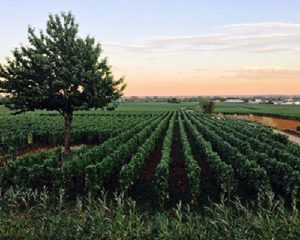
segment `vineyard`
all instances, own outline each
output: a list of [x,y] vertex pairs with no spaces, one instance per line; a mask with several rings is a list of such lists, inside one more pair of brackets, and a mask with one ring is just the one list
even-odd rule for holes
[[250,105],[246,103],[237,103],[233,104],[227,103],[217,103],[215,111],[218,112],[225,114],[239,114],[243,115],[248,114],[252,114],[261,116],[272,117],[277,117],[283,119],[287,119],[300,120],[299,113],[300,115],[300,110],[298,106],[296,105],[286,105],[264,104],[258,104]]
[[[283,4],[278,1],[266,1],[258,4],[253,1],[230,2],[194,1],[115,1],[72,2],[54,1],[48,4],[35,1],[1,1],[2,31],[0,65],[0,239],[47,239],[152,240],[300,240],[300,120],[299,69],[296,65],[298,48],[295,41],[300,35],[296,2]],[[48,17],[45,24],[40,24],[46,13]]]
[[[95,113],[75,115],[71,135],[72,145],[81,145],[72,150],[72,156],[65,157],[62,153],[62,149],[58,146],[62,144],[63,123],[61,118],[54,114],[43,114],[31,116],[9,117],[14,120],[9,122],[7,117],[0,118],[1,132],[1,166],[0,173],[2,189],[6,190],[13,186],[35,189],[41,191],[45,188],[54,193],[64,189],[69,199],[73,199],[77,196],[85,196],[89,193],[96,196],[100,194],[103,189],[109,192],[121,191],[133,197],[144,195],[161,203],[184,201],[194,203],[201,202],[207,199],[220,199],[221,195],[229,199],[237,196],[243,199],[254,199],[263,194],[273,192],[276,196],[291,200],[300,198],[300,147],[290,142],[283,135],[275,134],[271,129],[237,120],[203,115],[197,111],[183,110],[136,112],[104,114]],[[52,146],[48,151],[22,155],[22,151],[38,148],[43,146]]]

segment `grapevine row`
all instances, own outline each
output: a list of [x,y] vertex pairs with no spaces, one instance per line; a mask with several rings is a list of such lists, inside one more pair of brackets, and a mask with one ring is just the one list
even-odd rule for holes
[[248,188],[260,192],[271,189],[269,180],[265,170],[259,166],[257,164],[255,161],[247,159],[246,157],[239,152],[238,148],[232,146],[226,142],[219,136],[213,131],[208,129],[194,117],[195,116],[190,115],[191,120],[196,126],[198,130],[202,133],[206,140],[210,141],[212,145],[214,150],[218,152],[218,153],[222,159],[233,167],[235,171],[236,176],[243,180],[247,184]]
[[145,141],[143,145],[139,147],[138,152],[133,156],[128,164],[123,165],[123,166],[120,173],[120,182],[122,189],[126,190],[127,189],[134,184],[138,177],[139,177],[141,169],[142,169],[145,164],[146,161],[154,150],[166,127],[169,120],[169,117],[168,117],[161,122],[160,122],[156,129],[153,131],[149,138]]
[[[63,123],[61,117],[39,116],[37,117],[24,117],[14,118],[14,121],[9,121],[10,118],[6,118],[0,119],[0,124],[3,129],[0,138],[0,155],[6,154],[9,152],[9,148],[12,147],[17,151],[34,146],[52,145],[53,146],[63,143]],[[89,144],[98,144],[111,137],[111,132],[130,121],[134,117],[120,118],[122,117],[111,118],[95,116],[93,117],[75,117],[72,126],[71,134],[72,144],[80,144],[84,143]]]
[[184,128],[182,119],[180,113],[178,116],[180,135],[181,141],[184,155],[185,165],[189,182],[190,187],[192,195],[196,197],[199,196],[201,187],[201,182],[200,184],[201,176],[201,169],[200,167],[194,158],[192,154],[192,152],[186,133]]
[[235,185],[234,176],[234,172],[231,166],[222,161],[218,154],[214,152],[210,143],[204,139],[195,126],[191,122],[184,113],[184,117],[186,125],[190,132],[194,140],[197,147],[207,162],[210,168],[214,173],[218,184],[220,188],[224,192],[230,193],[233,189],[236,184]]
[[[295,170],[299,171],[300,169],[300,159],[286,151],[285,149],[277,148],[277,144],[265,143],[262,141],[258,140],[257,136],[260,134],[255,134],[249,130],[252,128],[246,125],[242,126],[244,127],[239,127],[235,126],[238,124],[231,123],[233,124],[223,125],[217,125],[221,128],[226,129],[226,131],[230,131],[233,135],[237,136],[241,139],[246,143],[249,143],[251,147],[257,149],[257,151],[266,153],[268,155],[272,158],[274,158],[278,161],[283,162],[288,164]],[[210,121],[212,120],[208,120],[206,121]]]
[[149,135],[157,126],[165,116],[163,116],[154,121],[140,132],[133,137],[125,143],[121,145],[117,148],[100,162],[96,164],[87,166],[86,169],[86,178],[85,182],[87,191],[91,191],[96,192],[103,188],[104,180],[112,174],[116,169],[121,167],[133,153],[137,151],[139,147],[145,140]]
[[155,177],[156,179],[156,186],[161,200],[164,202],[168,199],[169,199],[168,184],[169,168],[171,158],[171,154],[173,138],[175,119],[177,117],[177,113],[174,113],[172,117],[163,143],[162,156],[161,160],[156,169]]
[[[254,158],[258,163],[260,165],[266,170],[269,177],[272,183],[277,185],[281,187],[288,195],[293,194],[293,195],[299,193],[300,181],[300,175],[299,171],[295,171],[290,165],[284,162],[279,161],[271,157],[267,154],[263,152],[254,151],[245,140],[245,136],[229,127],[224,126],[216,121],[209,123],[206,121],[209,127],[213,129],[225,140],[229,142],[234,146],[239,147],[246,155]],[[256,148],[259,144],[259,142],[257,142]],[[244,137],[242,138],[238,138],[236,137]],[[261,148],[257,148],[259,150]]]
[[[229,123],[227,126],[229,126],[246,136],[250,136],[252,137],[248,140],[250,144],[258,144],[261,150],[267,151],[266,153],[272,157],[276,158],[277,160],[286,162],[292,166],[295,170],[300,170],[300,160],[299,155],[295,155],[294,153],[290,153],[288,150],[288,146],[293,146],[288,144],[287,145],[287,146],[282,144],[277,141],[274,140],[274,138],[278,138],[276,134],[273,139],[273,137],[271,137],[275,134],[271,133],[270,132],[269,137],[268,137],[261,133],[259,132],[262,127],[256,128],[254,128],[248,125],[248,126],[243,124],[245,123],[239,125],[234,123],[234,122]],[[253,137],[252,136],[255,136],[255,138]],[[280,133],[279,136],[281,136]]]
[[[45,182],[45,185],[50,187],[54,182],[59,183],[64,183],[64,187],[67,188],[72,187],[70,181],[74,179],[78,181],[85,176],[85,167],[91,163],[101,161],[103,157],[107,155],[115,145],[122,143],[149,124],[153,119],[151,118],[143,122],[142,122],[133,128],[122,133],[113,138],[111,138],[99,146],[92,149],[88,149],[84,148],[80,151],[75,151],[72,156],[72,159],[68,161],[64,161],[62,165],[61,158],[58,154],[41,153],[36,155],[32,155],[11,161],[4,167],[3,177],[7,183],[13,181],[14,184],[24,186],[31,186],[29,182],[35,182],[42,186]],[[124,129],[134,125],[138,120],[132,122],[118,130],[113,132],[112,135],[115,135]],[[48,167],[47,159],[51,159],[52,165]],[[61,178],[50,176],[50,172],[55,172],[56,176]],[[48,169],[49,167],[53,168],[49,173]],[[15,174],[16,171],[19,174]]]
[[96,164],[102,161],[104,157],[106,157],[115,147],[120,145],[127,141],[135,134],[136,134],[157,118],[157,117],[147,118],[143,121],[138,124],[138,121],[133,121],[127,125],[117,130],[111,135],[116,137],[110,138],[100,145],[89,150],[80,155],[75,155],[70,161],[66,162],[63,168],[63,171],[65,182],[68,182],[69,179],[84,178],[86,173],[86,166]]

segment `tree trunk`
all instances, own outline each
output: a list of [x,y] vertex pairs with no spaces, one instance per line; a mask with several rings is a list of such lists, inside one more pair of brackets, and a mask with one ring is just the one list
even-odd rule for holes
[[72,117],[73,113],[71,113],[65,112],[64,115],[64,151],[65,155],[69,155],[70,151],[70,134],[72,121]]

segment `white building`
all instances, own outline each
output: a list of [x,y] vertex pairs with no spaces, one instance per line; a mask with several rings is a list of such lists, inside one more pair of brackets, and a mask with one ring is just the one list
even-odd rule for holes
[[223,102],[230,103],[243,103],[245,102],[241,99],[228,99]]
[[287,102],[281,103],[284,105],[294,105],[296,103],[289,101]]

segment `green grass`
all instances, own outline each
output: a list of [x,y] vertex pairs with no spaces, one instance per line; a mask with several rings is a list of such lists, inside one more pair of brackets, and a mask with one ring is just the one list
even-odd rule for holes
[[10,114],[10,113],[9,109],[8,109],[2,105],[0,105],[0,117],[6,116]]
[[215,108],[215,112],[225,113],[230,114],[230,113],[245,114],[254,114],[267,116],[271,116],[290,119],[300,120],[300,106],[294,105],[283,105],[261,104],[257,104],[235,103],[217,103]]
[[[294,105],[282,105],[260,104],[233,103],[232,103],[217,103],[215,108],[215,112],[226,113],[250,114],[254,114],[270,116],[276,116],[284,118],[300,120],[300,106]],[[200,109],[200,108],[197,102],[187,102],[176,104],[162,102],[150,103],[146,103],[143,102],[139,103],[120,103],[115,111],[92,110],[86,111],[79,111],[76,113],[106,113],[121,114],[119,113],[147,112],[149,113],[162,111],[177,110],[183,108],[189,108]],[[0,116],[6,116],[10,114],[9,110],[3,106],[0,106]],[[56,113],[55,111],[51,112],[43,111],[38,111],[34,112],[30,112],[25,114],[48,113]]]
[[174,208],[166,210],[164,209],[154,212],[142,211],[136,203],[122,194],[117,194],[112,197],[107,197],[104,193],[96,199],[88,197],[71,203],[66,201],[62,190],[55,199],[45,191],[40,193],[29,190],[12,190],[0,195],[0,239],[7,239],[127,239],[168,239],[172,240],[191,239],[236,240],[244,239],[267,240],[300,239],[300,224],[299,211],[294,207],[288,210],[281,201],[275,201],[272,194],[255,206],[245,205],[238,200],[228,203],[222,201],[218,203],[210,203],[207,207],[199,209],[179,203]]
[[177,104],[171,103],[157,102],[159,103],[121,103],[116,110],[117,112],[136,111],[162,111],[177,110],[186,107],[192,107],[197,106],[197,103],[191,103],[189,102],[185,103],[181,103]]
[[[199,105],[195,102],[187,102],[176,104],[172,103],[158,102],[154,103],[143,102],[139,103],[120,103],[114,111],[104,111],[100,109],[96,110],[80,111],[75,112],[78,113],[97,113],[104,114],[102,113],[115,114],[123,113],[146,112],[150,112],[148,113],[156,112],[173,110],[177,110],[183,108],[191,107],[195,107]],[[0,106],[0,117],[6,116],[10,115],[11,111],[3,106]],[[54,111],[37,111],[33,112],[24,113],[26,114],[57,113],[58,115],[58,112]]]

